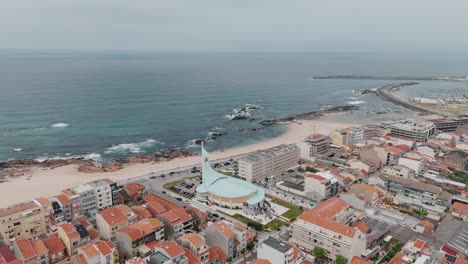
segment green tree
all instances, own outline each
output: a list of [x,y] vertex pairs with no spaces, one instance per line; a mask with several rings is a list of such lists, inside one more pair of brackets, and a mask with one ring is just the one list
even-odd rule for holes
[[305,170],[301,167],[299,167],[298,170],[298,172],[303,173]]
[[316,258],[321,259],[322,259],[322,260],[326,258],[326,252],[323,248],[316,246],[313,250],[313,254]]
[[253,249],[255,247],[255,243],[253,241],[249,241],[247,244],[247,248],[249,251]]
[[337,256],[335,263],[338,264],[347,264],[347,259],[342,256]]
[[318,170],[310,166],[306,166],[306,171],[314,173],[318,172]]

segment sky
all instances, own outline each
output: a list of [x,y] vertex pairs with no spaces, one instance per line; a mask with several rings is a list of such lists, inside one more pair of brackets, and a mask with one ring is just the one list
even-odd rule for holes
[[0,0],[0,49],[26,49],[117,50],[134,50],[166,52],[211,52],[231,51],[236,52],[346,52],[350,51],[361,52],[468,52],[468,1],[414,0],[319,0],[165,0]]

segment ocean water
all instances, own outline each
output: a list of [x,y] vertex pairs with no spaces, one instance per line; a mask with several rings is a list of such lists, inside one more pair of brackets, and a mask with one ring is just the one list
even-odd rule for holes
[[[224,132],[228,134],[206,143],[209,150],[222,149],[254,142],[277,136],[286,130],[281,126],[263,127],[257,123],[264,119],[278,118],[315,110],[331,105],[355,104],[361,107],[360,111],[339,117],[348,122],[354,120],[374,122],[385,119],[395,119],[412,113],[383,101],[373,95],[357,96],[352,93],[353,89],[373,88],[393,82],[382,80],[375,81],[361,80],[317,80],[312,77],[325,74],[406,75],[455,75],[467,73],[468,58],[420,55],[416,56],[405,55],[285,53],[167,54],[127,52],[37,52],[0,51],[0,160],[27,158],[41,159],[56,158],[84,157],[104,162],[131,155],[142,154],[151,155],[155,150],[175,148],[197,151],[192,140],[207,138],[211,132]],[[248,104],[254,104],[260,108],[252,113],[251,120],[231,120],[226,116]],[[436,88],[447,84],[440,82],[426,82],[416,89]],[[451,84],[456,87],[467,87],[465,83]]]

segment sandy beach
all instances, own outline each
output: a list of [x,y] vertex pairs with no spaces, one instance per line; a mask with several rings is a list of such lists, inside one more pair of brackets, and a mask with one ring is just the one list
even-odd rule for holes
[[[76,165],[65,166],[52,169],[36,168],[32,168],[32,175],[11,179],[8,182],[0,183],[0,208],[7,207],[17,203],[24,202],[39,197],[50,197],[58,194],[64,189],[95,180],[105,178],[109,178],[115,181],[145,175],[157,171],[161,171],[181,167],[194,165],[200,163],[200,156],[192,156],[194,157],[181,158],[158,163],[131,164],[119,171],[104,173],[86,173],[78,172]],[[314,132],[328,135],[333,130],[360,124],[342,123],[328,121],[326,116],[320,119],[289,124],[286,132],[277,137],[253,144],[224,150],[211,153],[212,160],[248,153],[261,149],[265,149],[278,145],[298,142]]]

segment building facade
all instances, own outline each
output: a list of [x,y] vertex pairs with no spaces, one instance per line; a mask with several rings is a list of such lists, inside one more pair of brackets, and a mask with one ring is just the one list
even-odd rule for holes
[[401,121],[392,123],[387,125],[390,130],[390,135],[394,136],[399,137],[414,139],[419,142],[424,142],[431,138],[435,135],[435,131],[436,127],[433,123],[429,122],[418,122],[412,119],[409,119]]

